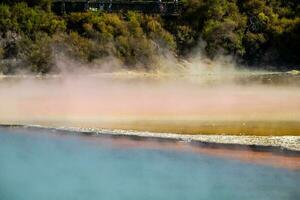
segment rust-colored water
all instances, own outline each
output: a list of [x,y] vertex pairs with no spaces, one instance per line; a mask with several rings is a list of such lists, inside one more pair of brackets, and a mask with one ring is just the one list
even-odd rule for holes
[[[292,155],[287,155],[274,152],[260,151],[254,151],[245,147],[243,149],[239,148],[235,148],[213,147],[208,147],[195,145],[191,145],[190,143],[170,141],[149,140],[140,138],[141,139],[132,139],[124,137],[113,137],[83,136],[79,136],[84,140],[92,143],[97,145],[97,143],[109,145],[111,147],[129,149],[127,148],[138,149],[148,149],[176,151],[189,152],[203,154],[215,157],[236,160],[243,162],[249,163],[269,166],[288,169],[293,170],[300,170],[300,156]],[[62,134],[58,137],[71,137],[69,135]]]

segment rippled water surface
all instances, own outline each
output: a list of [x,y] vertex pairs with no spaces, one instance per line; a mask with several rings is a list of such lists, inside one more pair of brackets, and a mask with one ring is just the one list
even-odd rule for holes
[[0,200],[39,200],[43,199],[82,200],[104,199],[113,200],[119,199],[138,200],[148,200],[158,199],[169,200],[197,199],[218,200],[222,199],[255,200],[261,199],[266,200],[270,199],[275,200],[300,200],[300,171],[292,171],[263,166],[218,158],[210,157],[206,155],[167,150],[147,149],[113,145],[113,142],[94,142],[86,137],[61,135],[55,134],[45,131],[0,128]]

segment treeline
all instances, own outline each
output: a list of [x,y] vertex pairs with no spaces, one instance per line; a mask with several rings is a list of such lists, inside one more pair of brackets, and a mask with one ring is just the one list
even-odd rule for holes
[[274,66],[281,70],[300,67],[300,6],[297,0],[185,0],[182,15],[175,19],[163,19],[158,16],[149,16],[133,12],[120,13],[85,12],[67,14],[63,16],[58,16],[51,12],[51,0],[2,0],[0,6],[0,73],[8,74],[23,71],[28,71],[36,73],[44,73],[55,72],[55,56],[62,54],[83,63],[102,62],[103,58],[112,56],[123,62],[125,66],[133,68],[139,66],[148,69],[159,66],[158,58],[165,53],[172,52],[180,57],[186,57],[200,42],[205,43],[204,52],[212,59],[218,55],[232,55],[241,63],[251,66],[262,66],[269,65]]
[[[63,16],[57,16],[48,10],[49,6],[43,1],[32,1],[41,3],[32,4],[30,0],[26,3],[4,4],[0,5],[0,33],[1,31],[0,44],[1,70],[3,74],[15,73],[19,71],[29,71],[39,73],[46,73],[57,70],[54,63],[56,55],[61,54],[83,63],[100,62],[106,57],[113,56],[123,62],[124,66],[133,67],[141,66],[147,69],[154,66],[157,58],[167,50],[171,51],[175,51],[176,46],[174,38],[170,33],[163,28],[163,23],[159,17],[153,17],[131,12],[124,14],[119,14],[92,12],[73,13]],[[28,5],[34,5],[30,8]]]
[[[279,69],[290,68],[296,67],[300,68],[300,5],[299,0],[185,0],[185,10],[180,23],[184,25],[181,29],[184,30],[184,34],[180,33],[178,35],[192,36],[191,46],[194,46],[201,37],[207,44],[205,48],[207,55],[212,58],[220,53],[233,55],[240,59],[244,64],[259,66],[270,65],[275,66]],[[185,38],[183,38],[183,44],[181,48],[185,49],[187,47]],[[174,30],[181,30],[178,28],[174,27]],[[176,37],[180,40],[182,38]]]

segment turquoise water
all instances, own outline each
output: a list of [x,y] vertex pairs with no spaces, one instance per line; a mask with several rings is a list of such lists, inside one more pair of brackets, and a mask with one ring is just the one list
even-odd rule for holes
[[233,200],[290,200],[300,200],[300,172],[257,165],[207,156],[208,155],[167,150],[116,147],[108,142],[92,142],[80,136],[55,135],[45,131],[37,131],[22,129],[10,129],[0,128],[0,200],[100,200],[115,200],[119,199],[138,200],[152,200],[156,199],[165,200],[220,200],[224,199]]

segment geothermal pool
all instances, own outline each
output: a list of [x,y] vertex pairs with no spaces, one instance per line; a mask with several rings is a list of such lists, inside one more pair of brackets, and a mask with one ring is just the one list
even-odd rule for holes
[[93,75],[63,75],[39,77],[35,76],[16,76],[0,78],[0,124],[30,124],[54,127],[63,127],[98,128],[159,132],[168,132],[184,134],[268,135],[300,135],[300,74],[278,73],[273,74],[253,72],[228,72],[226,73],[206,73],[197,75],[171,74],[167,75],[138,73],[134,75],[129,73]]
[[212,156],[202,153],[196,153],[165,148],[149,147],[143,148],[144,141],[135,141],[141,146],[137,147],[131,143],[118,142],[118,139],[110,139],[99,137],[64,134],[47,130],[38,130],[15,128],[0,128],[0,200],[35,200],[60,199],[64,200],[101,199],[113,200],[118,199],[145,200],[162,199],[166,200],[199,199],[211,200],[215,199],[246,200],[250,199],[295,200],[300,199],[300,171],[273,167]]

